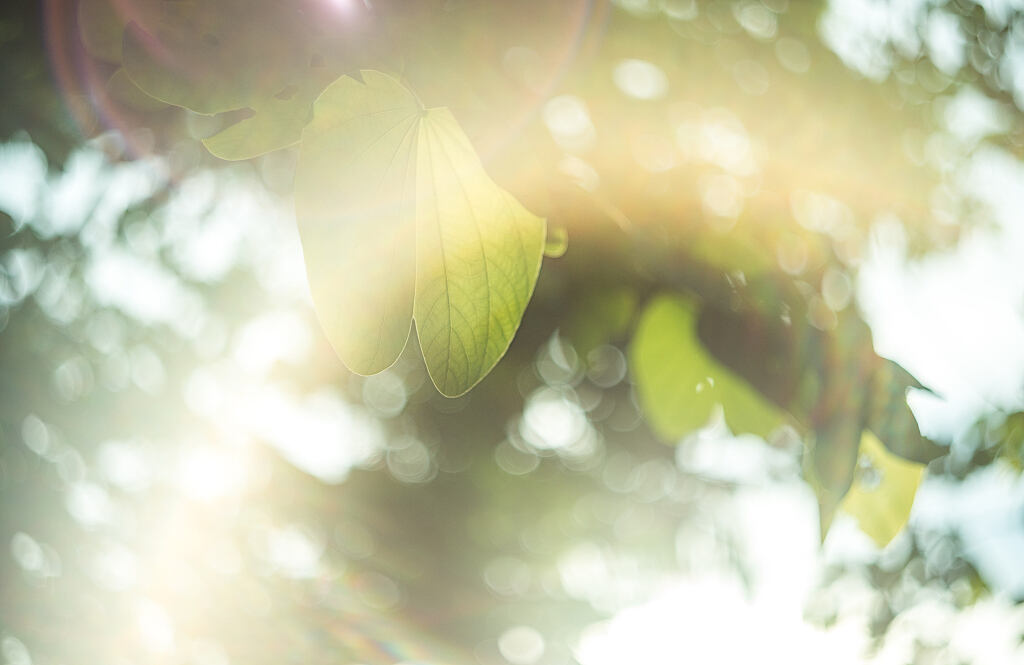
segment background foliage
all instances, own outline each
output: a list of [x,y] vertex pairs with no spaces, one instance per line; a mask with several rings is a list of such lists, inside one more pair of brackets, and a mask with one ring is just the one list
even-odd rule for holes
[[[988,149],[1017,165],[1024,149],[1021,118],[1024,18],[1011,3],[695,2],[170,2],[163,0],[85,0],[5,4],[0,32],[4,69],[0,274],[0,539],[11,545],[0,561],[2,652],[8,662],[582,662],[645,661],[643,630],[624,633],[632,654],[605,647],[628,613],[681,580],[724,579],[739,599],[799,599],[787,612],[821,633],[852,624],[862,639],[841,647],[882,662],[995,662],[1020,655],[1022,592],[978,571],[979,543],[921,520],[904,531],[922,476],[936,488],[998,479],[1016,497],[1021,457],[1020,393],[975,410],[972,425],[921,430],[906,398],[929,388],[878,351],[857,299],[860,274],[886,229],[897,228],[912,262],[951,250],[997,224],[998,213],[963,185],[963,166]],[[347,329],[370,301],[388,305],[391,281],[421,268],[408,243],[419,214],[393,212],[409,179],[377,193],[368,184],[393,167],[393,151],[365,152],[391,125],[339,133],[334,123],[371,113],[354,90],[396,85],[409,128],[444,123],[443,145],[461,151],[452,166],[416,166],[435,181],[470,182],[480,201],[510,203],[509,226],[530,234],[519,263],[504,236],[493,242],[503,273],[495,337],[466,344],[467,365],[448,384],[431,341],[458,328],[447,320],[406,346],[411,294],[382,357],[356,362],[374,322]],[[686,638],[681,652],[701,656],[701,633],[723,662],[742,658],[714,601],[697,590],[704,617],[662,611]],[[928,610],[953,626],[975,606],[999,614],[988,657],[955,642],[956,630],[928,633]],[[768,659],[821,661],[818,632],[748,640]],[[775,542],[790,567],[815,566],[815,579],[758,563]],[[478,303],[476,261],[468,250],[462,289]],[[489,212],[475,228],[497,229]],[[417,112],[444,106],[429,122]]]

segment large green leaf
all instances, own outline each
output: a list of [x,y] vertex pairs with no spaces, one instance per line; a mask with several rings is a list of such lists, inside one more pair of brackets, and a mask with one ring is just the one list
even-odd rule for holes
[[391,78],[377,72],[365,72],[365,84],[344,76],[325,90],[314,105],[314,117],[304,131],[295,181],[295,202],[313,300],[322,325],[343,362],[356,373],[370,374],[382,371],[397,359],[408,339],[413,308],[415,273],[415,179],[417,130],[422,110],[414,95]]
[[486,173],[474,149],[449,110],[430,109],[420,122],[417,171],[417,262],[415,316],[421,346],[430,375],[441,392],[447,395],[463,394],[488,373],[507,350],[529,300],[538,275],[545,238],[545,223],[525,209],[513,196],[496,185]]
[[923,465],[903,459],[893,454],[869,431],[864,431],[860,443],[860,461],[857,474],[852,485],[840,504],[840,509],[856,518],[862,530],[873,539],[879,547],[884,547],[900,532],[907,523],[917,489],[923,477],[925,469]]
[[363,71],[362,82],[345,76],[332,83],[315,102],[312,122],[304,129],[296,178],[296,208],[314,302],[325,331],[344,363],[362,375],[381,371],[394,362],[405,346],[413,316],[428,371],[439,392],[452,397],[466,392],[491,370],[509,346],[534,288],[542,256],[546,225],[489,178],[469,141],[448,109],[424,109],[413,94],[395,79],[378,71]]
[[727,423],[734,433],[750,433],[765,436],[784,421],[783,413],[768,402],[744,380],[714,360],[701,344],[697,335],[697,304],[691,300],[677,295],[664,294],[657,297],[648,304],[641,317],[630,347],[630,364],[642,406],[649,422],[657,434],[669,440],[676,440],[687,433],[706,425],[716,403],[722,405]]

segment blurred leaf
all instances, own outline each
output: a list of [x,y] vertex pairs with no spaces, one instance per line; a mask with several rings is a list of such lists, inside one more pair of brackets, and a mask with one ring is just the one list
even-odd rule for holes
[[803,328],[800,356],[801,377],[791,410],[807,427],[811,435],[804,473],[809,483],[814,487],[819,503],[821,533],[824,538],[837,508],[853,482],[868,405],[872,396],[867,388],[875,370],[883,360],[874,353],[869,327],[852,311],[843,311],[833,330],[821,331],[806,323]]
[[[804,477],[814,490],[818,500],[820,534],[824,538],[843,499],[847,494],[854,480],[858,456],[864,431],[855,410],[836,409],[827,413],[823,413],[816,419],[808,453],[805,458]],[[830,400],[825,396],[821,402],[826,405]],[[826,387],[825,392],[832,392],[832,387]]]
[[676,295],[661,295],[654,299],[643,312],[630,348],[630,363],[642,406],[654,431],[666,440],[674,440],[706,424],[716,403],[722,405],[726,421],[734,433],[751,433],[766,437],[785,417],[742,379],[717,362],[708,354],[699,341],[696,328],[697,306],[693,301]]
[[133,18],[124,31],[122,50],[123,66],[135,84],[153,98],[203,114],[214,114],[258,105],[286,88],[308,67],[310,57],[295,6],[270,0],[221,0],[217,2],[161,2],[155,11]]
[[544,248],[544,256],[550,258],[560,258],[565,254],[568,248],[568,231],[563,227],[559,227],[549,226]]
[[121,63],[124,50],[124,66],[116,71],[109,84],[112,97],[139,111],[152,111],[170,103],[205,115],[247,109],[253,114],[202,141],[211,153],[224,160],[244,160],[297,143],[318,94],[341,72],[337,63],[310,67],[312,49],[309,40],[300,38],[303,28],[298,15],[281,2],[262,10],[260,2],[243,6],[239,0],[215,3],[161,3],[143,0],[129,11],[107,0],[85,0],[79,7],[79,24],[87,50],[97,58]]
[[[741,376],[771,402],[782,408],[793,409],[794,399],[801,376],[801,365],[798,353],[805,354],[814,350],[808,344],[797,350],[799,332],[782,320],[780,316],[755,305],[734,309],[735,302],[715,303],[705,301],[702,305],[697,324],[698,335],[701,343],[716,360]],[[759,280],[743,290],[744,296],[762,284]],[[773,295],[773,304],[778,309],[779,296]]]
[[925,464],[945,453],[947,449],[922,436],[918,423],[907,402],[907,394],[911,389],[926,390],[911,374],[894,362],[879,358],[875,363],[877,367],[870,379],[869,388],[870,394],[866,419],[866,425],[884,444],[892,452],[906,459]]
[[112,63],[121,63],[122,37],[126,21],[111,0],[80,0],[78,6],[78,22],[79,30],[85,50],[95,58]]
[[1001,451],[1004,457],[1019,471],[1024,469],[1024,410],[1009,414],[997,433],[1001,441]]
[[757,275],[736,285],[727,304],[710,302],[703,305],[698,322],[699,339],[716,360],[737,373],[770,402],[791,413],[807,438],[808,450],[804,467],[805,480],[815,489],[819,504],[822,534],[826,533],[834,514],[853,481],[862,433],[867,429],[878,435],[890,451],[913,462],[928,463],[946,450],[922,436],[905,398],[910,388],[923,389],[920,383],[900,366],[876,354],[870,329],[851,307],[837,314],[835,327],[821,331],[808,322],[803,295],[769,275]]
[[153,111],[168,107],[166,104],[148,95],[134,84],[123,68],[118,68],[107,82],[107,89],[112,99],[130,108],[140,111]]
[[884,547],[902,530],[907,523],[917,489],[924,475],[925,467],[920,464],[904,460],[890,453],[872,433],[865,431],[861,437],[858,470],[853,483],[840,505],[840,509],[856,518],[862,530],[874,540],[879,547]]
[[328,87],[314,105],[314,118],[303,132],[296,182],[296,205],[312,292],[321,322],[343,362],[355,372],[370,375],[392,365],[404,348],[413,316],[429,374],[440,392],[451,397],[466,392],[489,372],[507,350],[532,293],[541,260],[546,225],[488,177],[467,137],[447,109],[424,109],[412,92],[388,75],[374,71],[362,71],[363,82],[343,76]]

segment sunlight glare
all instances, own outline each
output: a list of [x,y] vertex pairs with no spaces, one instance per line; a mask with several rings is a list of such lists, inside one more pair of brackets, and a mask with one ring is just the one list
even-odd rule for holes
[[210,446],[195,448],[185,453],[179,464],[178,483],[181,490],[188,497],[201,502],[209,502],[236,494],[243,488],[245,480],[244,462],[237,455],[227,450]]
[[291,578],[306,579],[315,577],[319,571],[321,558],[324,554],[325,544],[313,534],[300,527],[292,525],[284,528],[272,530],[267,534],[266,545],[266,559],[280,574]]
[[570,447],[582,438],[588,425],[585,414],[579,406],[564,397],[558,390],[543,388],[534,393],[529,400],[523,414],[521,432],[524,438],[534,447],[543,450],[556,450]]
[[575,152],[581,152],[590,147],[594,142],[596,133],[586,106],[583,100],[575,96],[569,95],[562,95],[549,100],[545,105],[543,111],[543,119],[553,138],[563,149]]
[[863,662],[858,655],[867,638],[837,630],[824,632],[804,623],[800,617],[751,603],[738,583],[708,576],[698,580],[682,580],[647,603],[623,610],[607,621],[592,624],[583,634],[576,648],[576,658],[583,665],[617,665],[621,663],[698,662],[707,665],[732,665],[736,663],[764,663],[768,665],[816,665],[823,662],[852,665]]
[[173,646],[175,640],[173,623],[165,609],[150,600],[142,600],[136,610],[136,624],[139,635],[147,648],[155,652],[169,652]]
[[613,70],[613,79],[617,87],[625,94],[630,97],[641,100],[652,100],[659,99],[665,96],[668,90],[668,80],[664,72],[654,64],[643,60],[635,59],[627,59],[618,63]]
[[331,8],[344,15],[352,15],[364,6],[364,0],[325,0],[327,4],[331,6]]
[[517,626],[504,631],[498,641],[498,647],[503,657],[513,665],[531,665],[539,660],[543,656],[545,649],[545,642],[543,636],[534,628],[527,626]]

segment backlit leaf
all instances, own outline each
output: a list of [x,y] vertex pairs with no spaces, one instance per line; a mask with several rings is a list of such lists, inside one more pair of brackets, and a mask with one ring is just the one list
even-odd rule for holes
[[420,123],[417,171],[417,264],[415,314],[417,330],[429,374],[442,394],[453,396],[464,393],[490,372],[509,346],[531,296],[540,268],[545,234],[545,222],[527,211],[513,196],[496,185],[486,173],[467,137],[447,109],[430,109]]
[[344,76],[327,88],[314,105],[314,117],[304,130],[295,182],[296,211],[312,295],[320,321],[342,361],[357,374],[374,374],[394,363],[405,345],[410,332],[415,283],[415,187],[416,147],[421,108],[414,95],[392,78],[376,72],[364,72],[365,84]]
[[448,396],[460,396],[488,374],[510,345],[535,285],[544,244],[545,224],[489,178],[467,137],[447,109],[424,109],[412,93],[393,78],[377,71],[363,71],[363,83],[345,76],[332,83],[316,101],[312,122],[304,129],[296,178],[296,207],[314,302],[328,336],[344,363],[362,375],[382,371],[396,360],[405,345],[413,316],[428,372],[439,391]]
[[313,102],[325,86],[312,79],[289,95],[278,95],[251,102],[252,115],[203,140],[205,147],[215,156],[225,160],[245,160],[298,143],[304,127],[311,118]]

